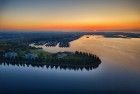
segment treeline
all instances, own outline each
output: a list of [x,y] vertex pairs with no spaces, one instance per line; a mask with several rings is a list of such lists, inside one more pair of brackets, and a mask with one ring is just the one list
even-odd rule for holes
[[0,41],[0,52],[4,52],[13,51],[27,51],[31,49],[37,49],[37,48],[29,46],[29,43],[27,42],[23,42],[19,40],[20,41],[16,40],[14,41]]
[[85,61],[85,63],[88,62],[88,63],[92,63],[101,62],[101,61],[99,57],[95,55],[90,53],[84,52],[75,51],[75,55],[81,57],[81,60]]
[[5,55],[0,54],[0,58],[1,62],[10,62],[16,64],[32,64],[33,66],[40,65],[38,66],[45,65],[61,66],[66,67],[94,67],[92,68],[98,67],[98,66],[101,62],[100,58],[93,54],[82,52],[75,51],[77,52],[73,53],[67,53],[67,56],[66,56],[62,58],[58,58],[56,53],[55,55],[53,54],[49,57],[41,56],[34,59],[27,59],[22,57],[18,57],[18,56],[14,58],[7,58],[3,56]]
[[[20,62],[21,63],[11,62],[7,62],[9,61],[5,62],[0,62],[0,65],[7,65],[7,66],[11,65],[16,66],[20,66],[24,67],[27,66],[25,67],[33,66],[31,67],[36,67],[41,68],[39,67],[44,68],[46,67],[48,69],[49,68],[54,69],[52,68],[57,69],[70,70],[74,70],[75,71],[80,70],[84,70],[84,69],[88,71],[91,70],[92,70],[98,67],[100,65],[94,66],[72,66],[60,65],[56,65],[50,64],[52,65],[48,64],[43,65],[45,64],[40,64],[30,63],[32,64],[28,63],[24,63]],[[0,61],[1,61],[1,60],[0,59]]]

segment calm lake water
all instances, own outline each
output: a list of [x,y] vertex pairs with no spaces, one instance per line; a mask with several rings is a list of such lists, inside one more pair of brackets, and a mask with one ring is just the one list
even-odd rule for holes
[[[116,93],[120,94],[121,93],[140,94],[140,39],[138,38],[133,38],[129,39],[125,38],[105,38],[101,36],[95,36],[85,35],[79,39],[71,42],[69,48],[59,48],[58,46],[54,47],[50,47],[40,46],[46,51],[56,53],[54,52],[67,51],[80,51],[93,53],[100,57],[100,58],[102,62],[99,66],[98,68],[89,71],[85,70],[86,69],[76,71],[72,70],[66,70],[58,68],[59,69],[51,68],[47,68],[45,67],[41,68],[29,66],[29,67],[25,66],[21,66],[5,65],[0,65],[0,93],[3,94],[2,92],[12,92],[8,94],[18,92],[19,94],[24,93],[24,94],[29,93],[39,93],[50,94],[54,93],[67,94],[86,94],[103,93],[103,94],[107,93],[111,93],[115,94]],[[88,36],[89,38],[86,37]]]

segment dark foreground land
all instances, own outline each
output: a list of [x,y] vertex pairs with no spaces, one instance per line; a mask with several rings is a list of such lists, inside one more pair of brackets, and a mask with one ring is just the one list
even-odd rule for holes
[[18,65],[23,66],[27,65],[28,66],[30,65],[34,67],[44,67],[44,66],[48,67],[50,67],[48,66],[57,68],[59,67],[63,69],[68,69],[66,68],[76,70],[82,69],[81,70],[85,68],[87,70],[91,70],[98,67],[101,62],[101,60],[95,55],[89,53],[85,53],[76,51],[75,53],[71,52],[61,52],[53,54],[52,54],[48,57],[37,57],[33,59],[34,58],[25,58],[17,57],[13,58],[1,56],[0,59],[1,64],[7,64]]
[[18,65],[24,66],[25,64],[28,65],[40,67],[46,66],[57,67],[55,68],[59,67],[65,69],[67,68],[76,70],[85,68],[85,69],[89,70],[95,68],[97,68],[101,62],[100,58],[97,56],[93,54],[82,52],[77,52],[79,51],[73,52],[59,52],[54,54],[47,52],[43,51],[42,48],[37,48],[30,46],[31,43],[35,43],[37,45],[46,44],[46,46],[54,46],[58,43],[59,43],[59,47],[70,47],[69,42],[77,39],[86,34],[87,33],[69,33],[71,32],[67,33],[30,33],[20,33],[16,32],[11,35],[11,33],[9,32],[5,33],[4,31],[1,35],[0,33],[1,36],[5,36],[6,37],[1,37],[0,44],[0,62],[6,64],[4,63]]

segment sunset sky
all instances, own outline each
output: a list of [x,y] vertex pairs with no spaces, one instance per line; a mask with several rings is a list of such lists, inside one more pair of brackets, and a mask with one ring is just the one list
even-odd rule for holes
[[0,0],[0,29],[44,29],[48,30],[49,29],[53,30],[62,29],[81,29],[96,30],[117,29],[140,29],[140,0]]

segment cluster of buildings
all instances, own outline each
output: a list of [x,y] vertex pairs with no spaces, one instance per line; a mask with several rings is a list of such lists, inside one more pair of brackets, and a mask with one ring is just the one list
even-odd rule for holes
[[[0,56],[7,58],[14,59],[17,57],[22,57],[29,60],[34,60],[40,57],[38,54],[32,53],[31,52],[27,53],[26,53],[21,56],[16,52],[12,51],[8,52],[7,52]],[[57,52],[59,53],[55,53],[54,56],[56,56],[58,58],[63,58],[69,55],[75,54],[71,52]]]
[[[4,55],[5,58],[11,58],[15,59],[18,55],[16,52],[6,52]],[[31,53],[26,53],[23,57],[26,59],[35,59],[39,56],[37,54]]]

